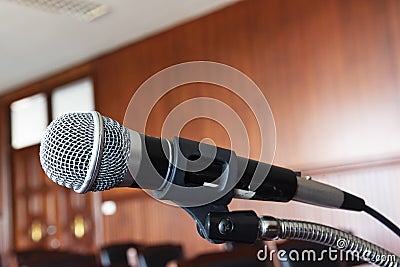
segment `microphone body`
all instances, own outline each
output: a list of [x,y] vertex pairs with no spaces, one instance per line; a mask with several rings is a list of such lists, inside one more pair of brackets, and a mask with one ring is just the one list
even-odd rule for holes
[[[171,141],[161,138],[157,138],[140,134],[131,130],[127,130],[130,132],[131,144],[131,156],[127,166],[133,166],[128,169],[123,180],[119,186],[157,190],[161,189],[166,180],[175,180],[168,177],[170,173],[176,173],[180,167],[173,164],[175,159],[169,159],[167,155],[173,155],[171,149],[176,148],[180,149],[187,162],[186,164],[199,165],[199,170],[202,166],[202,162],[195,163],[196,159],[200,158],[202,154],[199,148],[202,146],[210,146],[210,145],[182,138],[176,138]],[[237,173],[242,175],[236,178],[237,182],[235,186],[235,197],[258,200],[265,200],[285,202],[289,201],[294,197],[297,187],[297,178],[296,173],[288,169],[283,168],[241,157],[232,154],[234,152],[218,147],[214,149],[223,150],[236,158],[237,162]],[[203,169],[199,171],[192,171],[188,170],[184,171],[184,186],[189,187],[204,186],[217,187],[216,180],[222,176],[229,162],[223,162],[215,158]],[[257,180],[263,181],[257,188],[251,189],[251,182],[255,179],[256,169],[261,176]],[[153,178],[158,176],[163,177],[163,180]],[[136,154],[142,157],[132,156],[132,152]],[[146,156],[143,155],[143,151],[147,152]]]
[[[89,113],[75,113],[67,114],[52,122],[47,129],[41,143],[40,158],[42,166],[47,175],[55,182],[66,187],[72,188],[78,193],[107,190],[116,187],[126,187],[150,189],[157,198],[172,200],[177,203],[187,203],[196,193],[184,193],[198,187],[205,187],[206,190],[198,194],[218,194],[222,197],[232,189],[236,198],[284,202],[295,200],[316,205],[334,208],[340,208],[361,211],[365,204],[363,200],[334,187],[311,180],[300,177],[292,170],[237,156],[233,151],[194,141],[176,137],[172,140],[147,136],[126,128],[113,120],[102,116],[96,112]],[[81,152],[79,147],[86,147]],[[173,185],[179,187],[178,189],[171,187]]]
[[[237,173],[241,174],[236,183],[234,193],[235,198],[267,201],[286,202],[293,200],[315,205],[333,208],[340,208],[354,210],[361,210],[363,202],[349,194],[332,186],[317,182],[306,178],[300,177],[292,170],[237,156],[238,169]],[[131,139],[136,141],[131,143],[131,152],[140,153],[139,151],[147,151],[148,158],[141,157],[139,162],[137,162],[137,157],[132,157],[129,166],[136,166],[133,168],[129,168],[123,181],[119,186],[126,186],[134,188],[141,188],[153,190],[160,190],[168,177],[168,173],[171,172],[171,162],[167,157],[169,148],[178,146],[166,145],[170,142],[179,142],[179,148],[181,150],[189,148],[185,155],[186,159],[189,160],[200,157],[200,142],[189,140],[182,138],[176,138],[171,141],[161,138],[157,138],[140,134],[129,129]],[[189,171],[185,172],[185,181],[183,185],[187,187],[202,186],[205,184],[211,184],[222,175],[226,163],[215,160],[202,171],[192,172]],[[252,180],[263,181],[256,188],[252,188]],[[154,177],[160,175],[165,179],[155,182]],[[130,169],[137,170],[136,179],[131,173]],[[141,180],[138,186],[137,180]],[[140,143],[141,148],[137,149]],[[172,168],[177,168],[173,164]],[[153,173],[156,169],[157,173]]]

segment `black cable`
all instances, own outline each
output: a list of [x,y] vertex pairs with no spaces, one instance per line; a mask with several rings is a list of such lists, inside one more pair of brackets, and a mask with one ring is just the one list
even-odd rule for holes
[[363,210],[370,215],[382,223],[395,233],[396,235],[400,237],[400,229],[393,223],[388,219],[378,212],[372,208],[367,205],[365,205]]

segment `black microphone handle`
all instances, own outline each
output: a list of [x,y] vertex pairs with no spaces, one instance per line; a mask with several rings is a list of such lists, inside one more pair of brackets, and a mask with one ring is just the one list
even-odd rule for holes
[[[237,157],[238,167],[238,172],[241,176],[235,188],[238,192],[252,192],[251,199],[285,202],[290,201],[295,194],[297,187],[297,175],[291,170],[275,166],[265,163],[241,157]],[[129,186],[135,188],[141,187],[144,189],[156,190],[163,186],[164,181],[155,178],[160,176],[166,178],[168,172],[171,167],[170,162],[166,154],[170,148],[166,139],[153,137],[140,134],[141,142],[141,157],[137,173],[134,180],[130,171],[127,172],[127,176],[120,186]],[[201,186],[205,183],[212,183],[221,175],[224,169],[224,163],[214,161],[203,170],[196,172],[185,172],[185,179],[186,186]],[[183,149],[188,142],[195,143],[193,147],[199,147],[200,142],[179,138],[180,145]],[[192,148],[191,155],[186,155],[188,161],[198,158],[201,154],[199,149],[193,150]],[[257,174],[257,181],[261,182],[257,189],[252,191],[251,184]],[[138,143],[137,141],[130,147],[137,147],[131,149],[131,154],[137,150]],[[131,131],[131,135],[138,133]]]
[[[299,177],[292,170],[245,158],[236,156],[238,168],[238,181],[234,188],[234,197],[238,198],[267,201],[286,202],[294,200],[310,204],[333,208],[338,208],[358,211],[362,211],[365,206],[364,200],[330,185],[325,184]],[[172,159],[172,152],[173,142],[179,142],[179,148],[185,151],[184,156],[188,162],[198,159],[201,155],[199,142],[182,138],[177,138],[172,141],[162,138],[147,136],[130,130],[131,138],[131,154],[142,154],[138,162],[132,162],[139,159],[130,160],[129,166],[136,165],[137,169],[135,175],[128,171],[124,180],[119,186],[126,186],[154,190],[159,190],[164,186],[169,175],[175,167],[170,162],[168,158]],[[221,162],[216,160],[200,171],[195,172],[185,171],[184,186],[189,187],[202,186],[206,183],[213,183],[222,173],[229,162]],[[231,151],[216,147],[229,153],[235,153]]]

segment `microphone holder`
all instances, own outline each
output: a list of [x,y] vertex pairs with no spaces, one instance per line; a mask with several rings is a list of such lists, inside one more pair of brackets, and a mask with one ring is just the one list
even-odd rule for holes
[[327,246],[344,252],[352,257],[364,260],[379,266],[392,267],[396,267],[400,266],[400,257],[374,244],[346,232],[324,225],[310,222],[294,220],[279,219],[269,216],[258,217],[254,211],[235,211],[231,212],[210,212],[206,219],[206,230],[209,238],[222,241],[232,241],[248,243],[254,243],[257,239],[264,240],[269,240],[282,239],[307,241]]
[[[400,267],[400,257],[374,244],[343,231],[325,225],[309,222],[293,220],[279,219],[268,216],[258,217],[254,211],[237,211],[229,212],[228,206],[234,195],[234,188],[224,192],[222,197],[210,203],[199,206],[185,206],[176,199],[177,194],[172,190],[175,195],[171,195],[170,187],[166,186],[162,191],[152,191],[157,198],[172,200],[190,214],[197,224],[197,230],[202,237],[213,243],[223,243],[227,241],[233,241],[245,243],[253,243],[257,240],[274,240],[279,238],[283,239],[308,241],[328,246],[345,252],[358,258],[380,266],[389,267]],[[229,187],[228,182],[233,182],[236,174],[237,160],[236,154],[232,151],[217,147],[214,155],[211,145],[204,145],[204,155],[197,151],[199,143],[181,138],[175,138],[173,143],[175,152],[180,151],[184,157],[175,156],[174,166],[184,166],[189,158],[202,156],[220,163],[230,166],[230,171],[226,172],[225,182],[218,184],[218,191]],[[169,177],[169,185],[174,184],[184,188],[192,186],[186,182],[184,171],[175,168],[175,174]],[[199,183],[208,182],[209,177],[196,177]],[[288,200],[278,198],[277,200],[284,201]]]
[[218,244],[230,241],[253,244],[257,240],[271,240],[282,239],[306,241],[321,244],[344,252],[352,257],[352,259],[357,258],[384,267],[400,267],[400,257],[370,242],[338,229],[328,226],[311,222],[295,220],[279,219],[269,216],[264,216],[258,217],[254,211],[235,211],[229,212],[227,205],[229,204],[233,196],[233,192],[230,193],[219,199],[206,205],[195,207],[182,207],[196,220],[198,233],[204,238],[210,242]]

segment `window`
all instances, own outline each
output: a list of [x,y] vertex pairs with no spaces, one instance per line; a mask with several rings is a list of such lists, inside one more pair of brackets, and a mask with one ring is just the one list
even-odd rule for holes
[[[12,148],[19,149],[40,143],[43,133],[49,122],[47,98],[46,94],[41,93],[15,101],[10,105],[11,119],[11,134]],[[94,110],[94,101],[93,84],[91,79],[85,78],[59,87],[54,89],[51,95],[52,119],[69,112],[85,112]]]
[[13,102],[10,107],[11,113],[11,129],[12,147],[17,149],[29,146],[40,142],[43,133],[48,123],[47,102],[45,94],[38,94]]
[[94,110],[93,85],[91,79],[86,78],[78,81],[73,82],[57,88],[55,90],[52,94],[52,119],[56,118],[61,115],[70,112],[85,112],[89,111]]

